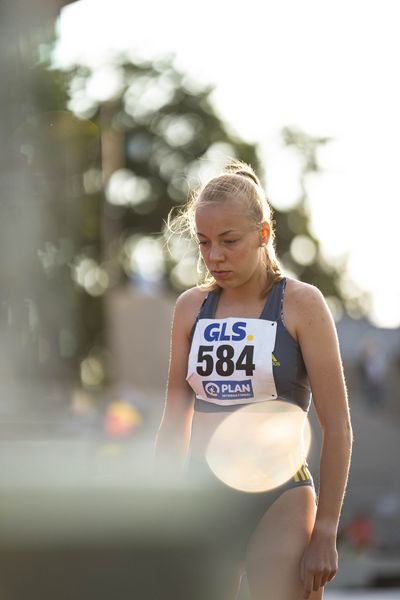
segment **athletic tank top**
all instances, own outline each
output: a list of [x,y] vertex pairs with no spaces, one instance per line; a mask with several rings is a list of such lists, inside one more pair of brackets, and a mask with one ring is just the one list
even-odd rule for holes
[[195,410],[203,412],[230,412],[247,404],[277,399],[284,400],[297,405],[305,411],[309,409],[311,394],[307,373],[299,345],[287,330],[283,322],[282,307],[287,278],[284,278],[275,283],[268,294],[265,305],[259,318],[214,318],[220,294],[220,289],[210,291],[202,305],[191,332],[191,342],[188,363],[187,380],[196,394]]

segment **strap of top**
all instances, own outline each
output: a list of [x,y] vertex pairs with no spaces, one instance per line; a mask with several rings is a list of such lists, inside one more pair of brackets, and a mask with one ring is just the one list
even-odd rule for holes
[[[287,278],[283,277],[281,280],[274,284],[274,285],[268,294],[266,302],[259,318],[272,321],[278,321],[282,315],[283,301]],[[203,302],[192,328],[190,336],[190,343],[191,343],[196,325],[199,319],[209,319],[214,318],[219,297],[220,290],[216,289],[209,292],[207,296]]]
[[262,312],[259,318],[277,322],[282,315],[283,303],[284,294],[287,281],[287,277],[283,277],[281,280],[274,284],[267,297],[267,299]]
[[220,292],[219,288],[209,292],[202,305],[199,311],[197,319],[210,319],[214,317],[216,310]]
[[189,338],[190,343],[191,345],[196,326],[199,319],[209,318],[213,318],[215,313],[218,300],[219,296],[219,290],[213,290],[208,293],[201,306],[198,314],[193,324]]

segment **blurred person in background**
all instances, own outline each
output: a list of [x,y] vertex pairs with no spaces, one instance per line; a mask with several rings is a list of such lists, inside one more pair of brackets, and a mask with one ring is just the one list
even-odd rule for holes
[[374,337],[371,337],[366,340],[361,349],[359,359],[359,364],[366,403],[370,410],[376,410],[382,408],[385,402],[386,396],[386,390],[388,374],[388,359],[384,349]]
[[369,511],[360,509],[356,511],[348,523],[345,524],[341,530],[338,538],[342,544],[344,543],[360,552],[371,550],[375,545],[375,533],[373,520]]
[[[324,585],[335,576],[337,569],[336,537],[350,461],[352,438],[347,396],[335,326],[322,294],[313,286],[285,276],[275,254],[273,223],[270,207],[257,175],[249,165],[235,160],[226,166],[225,170],[194,193],[181,213],[169,222],[172,231],[189,231],[197,242],[206,268],[205,283],[181,294],[176,303],[172,326],[170,362],[165,406],[155,445],[156,473],[165,473],[165,468],[179,469],[184,477],[193,472],[206,474],[221,493],[227,510],[238,514],[229,536],[222,541],[224,555],[232,557],[231,579],[219,600],[232,600],[237,597],[242,575],[246,572],[252,600],[293,600],[322,598]],[[305,462],[283,485],[251,494],[225,485],[210,470],[205,456],[208,443],[219,424],[237,409],[250,404],[280,400],[297,406],[306,416],[311,400],[311,392],[323,434],[320,468],[320,486],[317,503],[313,480]],[[221,390],[228,388],[231,381],[236,392],[225,396]],[[247,388],[239,384],[246,377]]]

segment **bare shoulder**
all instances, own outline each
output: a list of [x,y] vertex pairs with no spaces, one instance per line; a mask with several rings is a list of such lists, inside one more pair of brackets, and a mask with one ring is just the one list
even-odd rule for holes
[[287,282],[285,295],[285,299],[290,309],[295,311],[303,316],[306,314],[314,314],[316,310],[317,312],[329,310],[328,309],[326,302],[322,293],[316,286],[291,278],[287,278]]
[[208,293],[208,292],[197,287],[193,287],[185,291],[178,296],[176,303],[176,308],[183,312],[189,312],[199,310],[202,304]]
[[178,296],[175,306],[174,319],[175,321],[179,321],[179,323],[186,331],[190,331],[194,321],[206,297],[208,292],[197,287],[193,287],[185,291]]
[[334,328],[333,319],[330,311],[322,293],[316,286],[291,278],[287,278],[287,281],[283,311],[286,327],[294,338],[299,341],[303,334],[318,324],[330,329]]

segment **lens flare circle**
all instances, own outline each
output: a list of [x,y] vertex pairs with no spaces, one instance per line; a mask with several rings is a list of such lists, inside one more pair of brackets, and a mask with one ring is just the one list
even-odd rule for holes
[[311,439],[311,429],[305,412],[297,406],[280,400],[272,400],[248,405],[229,415],[216,429],[208,445],[206,452],[206,459],[210,468],[219,479],[230,487],[247,492],[259,492],[274,489],[294,476],[304,463],[310,447]]

